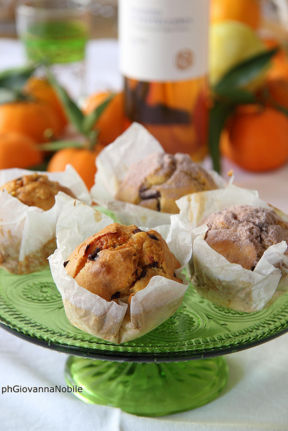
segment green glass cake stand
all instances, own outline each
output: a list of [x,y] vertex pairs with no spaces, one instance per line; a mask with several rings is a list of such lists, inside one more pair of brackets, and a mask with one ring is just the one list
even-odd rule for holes
[[236,312],[215,305],[199,296],[191,286],[188,290],[181,307],[172,317],[150,333],[136,340],[120,345],[113,344],[94,337],[74,327],[68,322],[63,307],[61,298],[52,279],[49,269],[34,274],[18,276],[9,274],[4,270],[0,270],[0,323],[2,327],[20,337],[45,347],[70,354],[66,364],[65,375],[68,386],[82,388],[82,392],[73,392],[77,396],[87,402],[118,407],[129,413],[145,416],[159,416],[187,410],[206,404],[216,398],[225,386],[228,374],[225,361],[220,355],[234,352],[260,344],[288,331],[288,293],[284,294],[262,311],[248,314]]

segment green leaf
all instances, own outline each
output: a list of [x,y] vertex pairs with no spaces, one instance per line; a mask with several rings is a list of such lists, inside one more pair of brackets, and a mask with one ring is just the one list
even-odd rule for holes
[[233,112],[235,105],[231,104],[226,104],[219,101],[216,101],[210,111],[209,125],[208,142],[209,150],[210,154],[213,164],[213,168],[216,172],[221,173],[221,165],[220,144],[220,140],[222,131],[228,118]]
[[223,101],[223,103],[244,104],[257,103],[257,99],[255,95],[253,93],[243,89],[239,88],[233,88],[229,89],[222,89],[221,94],[217,94],[218,99]]
[[68,94],[66,90],[60,85],[52,73],[47,68],[47,76],[50,83],[53,87],[61,101],[62,101],[65,112],[71,122],[79,132],[85,134],[84,125],[84,121],[85,117],[81,110]]
[[28,170],[36,171],[40,171],[43,172],[47,171],[48,164],[48,160],[40,164],[36,165],[34,165],[28,168]]
[[268,87],[263,87],[259,93],[258,98],[260,102],[261,103],[265,105],[271,106],[275,109],[287,116],[288,116],[288,110],[287,108],[283,106],[278,104],[274,99]]
[[273,106],[274,108],[275,109],[282,113],[286,116],[288,116],[288,109],[278,104],[276,104]]
[[99,206],[95,206],[94,209],[95,209],[101,213],[111,218],[114,222],[115,223],[120,223],[120,222],[115,213],[108,209],[104,207]]
[[85,134],[89,134],[97,121],[115,96],[115,94],[111,94],[96,108],[89,114],[85,116],[84,125]]
[[91,131],[87,137],[89,141],[89,148],[92,152],[94,150],[97,143],[98,142],[99,130],[94,129],[94,130]]
[[67,148],[84,148],[84,146],[83,142],[77,141],[67,140],[63,140],[65,141],[57,141],[45,144],[38,145],[37,147],[42,150],[45,151],[56,151]]
[[10,103],[13,102],[17,101],[17,93],[14,91],[10,89],[2,88],[0,88],[0,104]]
[[14,90],[20,90],[26,83],[28,79],[32,76],[35,71],[37,67],[36,65],[30,65],[19,68],[8,69],[0,73],[0,88],[2,88]]
[[27,101],[32,100],[30,96],[31,95],[27,95],[15,89],[3,88],[0,87],[0,105],[2,104],[11,103],[19,101]]
[[214,90],[215,94],[220,95],[224,93],[227,94],[227,92],[233,88],[239,88],[244,87],[250,84],[268,65],[273,56],[278,52],[279,48],[273,48],[273,49],[265,51],[257,55],[242,62],[233,68],[224,75],[218,83],[214,86]]

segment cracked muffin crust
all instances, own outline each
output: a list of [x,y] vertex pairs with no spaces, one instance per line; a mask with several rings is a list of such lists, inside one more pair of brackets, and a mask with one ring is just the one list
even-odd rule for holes
[[40,175],[38,173],[23,176],[8,182],[0,187],[0,190],[6,190],[9,194],[18,199],[27,206],[36,206],[46,211],[53,207],[55,203],[55,197],[59,191],[63,192],[72,197],[75,197],[71,191],[71,190],[55,181],[50,181],[46,175]]
[[180,263],[170,251],[166,243],[158,232],[151,230],[144,232],[134,225],[126,226],[114,223],[82,242],[73,252],[64,264],[66,271],[80,286],[101,297],[108,301],[120,299],[128,304],[135,293],[145,288],[153,276],[158,275],[180,282],[174,271],[180,267]]
[[185,154],[178,153],[174,155],[163,153],[154,153],[137,163],[131,166],[126,176],[122,182],[116,195],[116,199],[135,204],[155,210],[170,213],[178,213],[179,211],[175,201],[185,195],[196,192],[212,190],[218,188],[213,179],[206,170],[199,165],[193,162],[189,156]]
[[246,269],[253,270],[267,248],[284,240],[288,243],[288,224],[279,218],[275,211],[269,209],[253,207],[246,205],[236,206],[211,214],[204,222],[208,227],[205,239],[208,244],[215,250],[226,258],[229,262],[239,264]]

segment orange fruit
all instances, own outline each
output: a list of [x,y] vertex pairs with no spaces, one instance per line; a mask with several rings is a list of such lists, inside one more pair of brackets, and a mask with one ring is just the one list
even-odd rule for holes
[[26,136],[16,133],[11,132],[7,133],[0,133],[0,169],[17,168],[25,168],[40,164],[43,160],[42,154],[37,147],[34,141],[30,138]]
[[279,47],[280,46],[279,52],[273,57],[271,61],[271,65],[267,73],[267,79],[269,80],[280,79],[288,79],[288,54],[286,50],[282,47],[281,49],[281,43],[276,40],[270,39],[268,40],[264,40],[265,45],[270,49],[275,47]]
[[67,148],[60,150],[53,155],[49,162],[47,171],[51,172],[55,172],[64,171],[67,164],[71,164],[81,177],[89,190],[94,184],[95,177],[96,171],[96,158],[100,152],[104,148],[98,145],[95,151],[91,151],[87,149],[71,148]]
[[38,101],[46,103],[50,106],[57,115],[60,123],[63,129],[67,126],[68,122],[66,114],[62,104],[55,91],[47,79],[43,78],[31,77],[27,82],[24,88],[24,92],[34,97]]
[[[114,141],[117,137],[123,133],[125,129],[124,100],[123,91],[116,94],[109,104],[103,112],[98,120],[95,125],[95,129],[99,129],[99,142],[103,145],[107,145]],[[100,105],[112,93],[107,91],[91,95],[86,101],[84,107],[84,111],[87,115]]]
[[91,94],[86,100],[84,105],[84,109],[85,113],[90,113],[109,97],[112,93],[109,91],[102,91],[102,92]]
[[235,114],[230,119],[227,126],[227,132],[223,136],[221,143],[221,150],[224,155],[241,167],[249,171],[260,172],[276,169],[286,163],[288,159],[288,118],[280,112],[272,108],[255,105],[249,107],[244,106],[237,110]]
[[43,103],[35,102],[27,102],[20,101],[0,105],[0,133],[16,132],[29,137],[38,143],[47,141],[47,133],[56,137],[60,135],[62,129],[57,116],[53,111],[51,107]]
[[261,21],[261,9],[260,0],[211,0],[211,22],[213,23],[225,21],[230,20],[234,21],[238,21],[250,26],[254,29],[258,29],[260,25]]
[[275,80],[277,79],[269,81],[265,84],[265,88],[264,86],[261,91],[268,90],[268,96],[269,98],[267,103],[273,106],[273,103],[275,107],[275,104],[283,107],[287,109],[288,109],[288,80],[282,79]]

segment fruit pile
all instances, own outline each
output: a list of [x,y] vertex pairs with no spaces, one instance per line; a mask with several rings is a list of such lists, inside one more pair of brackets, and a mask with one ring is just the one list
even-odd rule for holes
[[95,159],[104,146],[112,142],[125,130],[123,104],[123,93],[114,94],[107,92],[90,95],[82,111],[48,71],[47,76],[39,78],[35,76],[36,69],[31,66],[19,69],[8,70],[0,73],[0,169],[15,168],[31,168],[39,170],[47,170],[51,172],[65,170],[66,164],[71,164],[84,180],[89,189],[94,183],[94,178],[96,171]]
[[211,43],[210,76],[213,95],[213,105],[210,112],[210,132],[209,143],[215,169],[220,170],[220,152],[241,167],[247,170],[257,172],[272,170],[281,166],[288,161],[288,54],[281,41],[260,38],[259,33],[261,22],[261,9],[260,0],[212,0],[211,7]]

